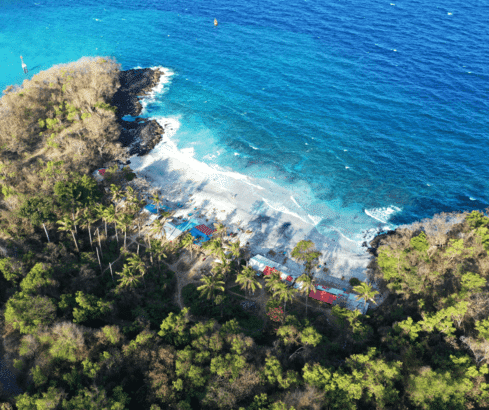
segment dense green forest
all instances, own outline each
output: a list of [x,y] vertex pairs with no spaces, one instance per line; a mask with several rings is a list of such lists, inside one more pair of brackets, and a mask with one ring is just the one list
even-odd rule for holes
[[[171,243],[157,236],[168,213],[161,212],[161,219],[145,229],[142,196],[131,184],[134,174],[114,163],[124,152],[117,141],[119,129],[111,99],[118,86],[119,65],[111,59],[96,58],[56,67],[34,76],[20,87],[8,87],[0,101],[0,251],[0,327],[4,359],[12,363],[23,393],[15,396],[0,388],[0,409],[40,410],[49,409],[244,409],[248,410],[315,409],[481,409],[489,407],[488,365],[489,353],[489,298],[487,282],[489,271],[489,218],[481,212],[440,215],[377,238],[376,256],[368,269],[383,296],[382,304],[365,315],[309,299],[318,254],[311,243],[299,242],[292,257],[306,263],[302,292],[286,286],[273,275],[258,280],[254,271],[246,266],[246,256],[237,243],[226,247],[225,227],[221,226],[202,252],[222,260],[197,281],[179,288],[178,280],[187,263],[197,258],[189,235]],[[260,289],[267,297],[266,312],[245,310],[240,304]],[[95,182],[90,173],[104,164],[111,164],[102,182]],[[367,299],[375,299],[371,286],[359,283],[354,289]],[[160,203],[162,197],[154,193],[153,202]]]

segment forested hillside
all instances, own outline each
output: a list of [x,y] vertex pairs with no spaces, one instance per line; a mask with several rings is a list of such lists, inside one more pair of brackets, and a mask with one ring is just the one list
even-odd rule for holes
[[[0,390],[0,409],[112,409],[244,409],[248,410],[311,409],[483,409],[489,407],[488,365],[489,353],[489,299],[487,281],[489,270],[489,218],[481,212],[457,214],[459,222],[448,225],[445,214],[376,239],[376,256],[370,268],[386,300],[366,316],[336,306],[332,308],[282,286],[271,275],[266,284],[268,316],[243,309],[241,303],[260,285],[238,246],[227,255],[222,251],[225,240],[219,231],[202,252],[222,259],[199,283],[187,285],[176,295],[181,263],[195,258],[191,240],[184,236],[173,244],[158,236],[166,213],[148,229],[144,227],[145,216],[139,212],[145,203],[133,183],[134,176],[129,169],[111,165],[101,183],[92,179],[91,171],[124,155],[117,141],[119,130],[111,100],[118,87],[118,66],[112,59],[87,59],[36,75],[20,89],[6,89],[0,103],[0,169],[2,189],[0,223],[0,325],[5,360],[12,363],[23,393],[14,397]],[[313,284],[314,263],[311,257],[301,281]],[[162,199],[154,193],[154,204]]]

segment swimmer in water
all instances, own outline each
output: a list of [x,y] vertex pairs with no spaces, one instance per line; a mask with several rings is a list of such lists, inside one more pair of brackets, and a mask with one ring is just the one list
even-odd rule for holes
[[217,26],[218,24],[218,23],[217,19],[214,19],[214,26]]
[[23,60],[23,58],[21,55],[20,58],[22,62],[22,67],[25,74],[29,73],[28,72],[27,66],[26,65]]

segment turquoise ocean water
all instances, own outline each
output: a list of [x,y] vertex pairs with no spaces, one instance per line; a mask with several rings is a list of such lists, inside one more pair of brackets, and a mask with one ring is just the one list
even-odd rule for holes
[[[160,95],[146,107],[145,115],[177,118],[180,126],[174,138],[180,148],[191,148],[196,159],[257,178],[267,179],[288,188],[297,205],[305,210],[320,232],[329,237],[343,237],[361,244],[365,230],[388,229],[445,211],[483,209],[489,205],[489,178],[488,109],[489,17],[484,2],[401,1],[299,0],[280,2],[265,0],[230,1],[196,0],[192,2],[79,0],[72,2],[56,0],[21,1],[5,0],[0,2],[0,88],[24,81],[19,55],[23,55],[31,75],[59,63],[66,63],[84,56],[106,55],[115,57],[124,68],[164,66],[174,73]],[[214,17],[220,24],[214,27]]]

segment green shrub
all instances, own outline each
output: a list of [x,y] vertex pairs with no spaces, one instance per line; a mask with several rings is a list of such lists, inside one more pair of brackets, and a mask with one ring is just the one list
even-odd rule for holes
[[358,279],[354,277],[352,277],[349,281],[349,282],[352,287],[357,286],[361,284],[361,281]]

